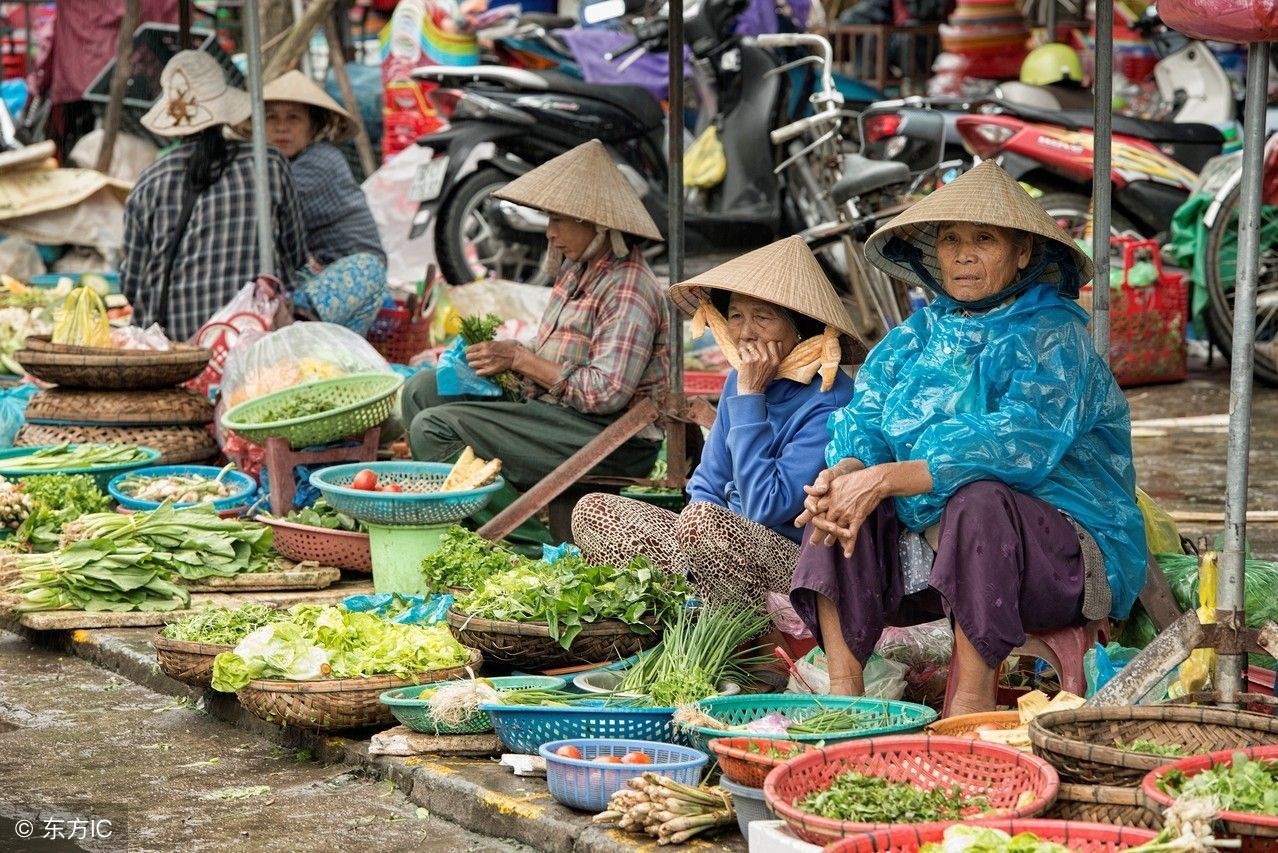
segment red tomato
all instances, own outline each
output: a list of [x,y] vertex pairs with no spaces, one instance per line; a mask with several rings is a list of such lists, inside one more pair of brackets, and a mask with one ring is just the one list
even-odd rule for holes
[[646,753],[639,751],[633,751],[628,753],[621,758],[621,763],[628,764],[652,764],[652,759]]
[[556,755],[563,757],[578,759],[582,759],[582,753],[577,747],[570,745],[564,745],[555,750]]
[[391,483],[387,485],[381,490],[386,492],[397,493],[403,493],[403,488],[399,484],[395,483]]
[[618,764],[623,763],[622,759],[611,755],[599,755],[592,760],[597,763]]
[[372,491],[377,490],[377,476],[375,472],[369,469],[361,469],[355,476],[352,483],[352,488],[359,490]]

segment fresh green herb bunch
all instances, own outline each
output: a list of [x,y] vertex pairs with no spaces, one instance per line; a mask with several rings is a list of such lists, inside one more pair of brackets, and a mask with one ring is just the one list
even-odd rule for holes
[[1180,770],[1169,770],[1157,783],[1160,790],[1176,798],[1213,797],[1221,810],[1263,815],[1278,816],[1278,761],[1250,759],[1242,752],[1237,752],[1229,764],[1216,764],[1211,768],[1187,777]]
[[324,497],[319,497],[311,506],[289,512],[285,520],[306,526],[317,527],[332,530],[355,532],[367,532],[367,527],[364,523],[352,517],[333,508]]
[[269,607],[260,604],[250,603],[234,609],[222,607],[208,608],[195,615],[166,626],[161,633],[166,638],[182,641],[234,645],[254,630],[268,624],[289,619],[289,611]]
[[304,393],[299,393],[274,402],[261,411],[255,416],[257,421],[264,424],[275,423],[288,420],[318,415],[338,407],[334,402],[329,401],[310,396]]
[[957,820],[990,810],[989,800],[984,797],[965,797],[957,784],[925,790],[906,783],[889,781],[880,777],[863,775],[855,772],[848,772],[836,777],[828,788],[808,794],[795,803],[797,808],[817,816],[858,823],[926,823]]
[[32,500],[32,510],[16,533],[15,538],[28,545],[33,551],[47,552],[57,549],[62,528],[65,524],[86,515],[106,511],[111,499],[98,488],[94,479],[88,475],[42,474],[24,477],[21,484],[22,491]]
[[[469,316],[461,318],[459,335],[468,346],[494,340],[497,329],[502,325],[503,321],[497,314],[489,313],[483,317]],[[505,371],[488,378],[498,384],[508,398],[514,400],[521,399],[523,395],[523,383],[512,371]]]
[[429,593],[444,593],[451,587],[474,590],[482,581],[495,574],[515,568],[529,561],[504,547],[458,525],[453,525],[442,537],[439,549],[422,560],[421,567]]
[[6,470],[16,472],[47,472],[62,469],[89,468],[138,462],[147,459],[147,454],[136,445],[112,443],[104,444],[82,444],[73,446],[67,442],[60,445],[43,448],[28,455],[5,460],[3,466]]
[[551,637],[567,650],[584,625],[606,619],[620,620],[637,634],[650,634],[653,630],[646,620],[669,621],[686,602],[688,587],[682,577],[656,569],[648,558],[639,555],[623,566],[592,565],[579,556],[565,556],[551,565],[544,562],[529,563],[487,578],[472,593],[459,597],[457,605],[462,612],[499,621],[548,623]]

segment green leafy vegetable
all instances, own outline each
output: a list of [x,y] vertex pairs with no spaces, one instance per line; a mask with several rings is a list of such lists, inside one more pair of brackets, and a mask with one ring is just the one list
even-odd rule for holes
[[254,418],[257,423],[268,424],[318,415],[340,407],[340,404],[312,396],[300,391],[283,399],[274,401],[255,413]]
[[320,497],[310,506],[302,509],[289,512],[285,520],[307,526],[318,527],[327,529],[357,532],[367,532],[367,527],[361,522],[331,507],[325,498]]
[[67,469],[99,467],[145,461],[149,456],[137,445],[121,444],[85,444],[73,445],[65,443],[60,445],[44,448],[27,455],[0,460],[0,466],[7,472],[45,472]]
[[235,609],[216,607],[205,609],[197,614],[166,626],[161,633],[166,638],[183,641],[209,643],[224,645],[235,645],[255,630],[269,624],[290,619],[288,611],[251,603]]
[[1114,742],[1115,747],[1121,750],[1158,756],[1181,757],[1188,755],[1183,746],[1178,744],[1162,745],[1155,741],[1140,739],[1127,743],[1119,739]]
[[442,537],[439,549],[423,559],[421,567],[429,593],[444,593],[449,587],[475,589],[484,579],[527,563],[526,559],[510,551],[498,543],[486,539],[455,524]]
[[274,679],[303,680],[318,679],[329,672],[328,657],[324,650],[313,644],[300,626],[291,622],[278,622],[257,629],[245,637],[232,652],[223,652],[214,659],[212,682],[213,689],[224,692],[233,692],[245,686],[253,679]]
[[[490,313],[483,317],[473,316],[463,317],[460,322],[460,335],[468,346],[494,340],[496,331],[502,324],[502,319],[496,314]],[[502,388],[507,398],[517,400],[523,398],[523,384],[517,375],[510,371],[506,371],[487,378]]]
[[109,507],[110,498],[98,488],[94,479],[88,475],[42,474],[25,477],[19,486],[32,502],[31,512],[15,534],[17,540],[30,546],[32,550],[45,552],[57,549],[63,525],[84,515],[105,511]]
[[892,782],[877,776],[865,776],[855,772],[847,772],[835,778],[828,788],[810,793],[795,802],[796,807],[806,812],[828,818],[860,823],[925,823],[955,820],[990,811],[990,804],[986,797],[965,797],[957,784],[947,787],[939,786],[930,790],[924,790],[907,783]]
[[1022,832],[1012,836],[999,829],[958,824],[945,829],[942,843],[926,843],[919,848],[920,853],[1070,853],[1071,848],[1051,842],[1044,841],[1031,832]]
[[1278,761],[1250,759],[1243,753],[1235,753],[1230,764],[1216,764],[1211,768],[1187,777],[1180,770],[1171,770],[1161,777],[1158,783],[1159,789],[1174,797],[1213,797],[1221,810],[1264,815],[1278,816]]

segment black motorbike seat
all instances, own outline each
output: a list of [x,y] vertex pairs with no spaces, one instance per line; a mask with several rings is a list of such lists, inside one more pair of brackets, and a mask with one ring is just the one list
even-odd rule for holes
[[[1184,145],[1222,145],[1224,141],[1223,133],[1213,125],[1197,123],[1177,123],[1138,119],[1115,114],[1112,118],[1112,132],[1146,140],[1150,142]],[[1070,130],[1091,129],[1094,117],[1091,111],[1071,110],[1048,112],[1016,104],[1000,103],[1007,111],[1029,121],[1065,127]]]
[[628,85],[609,85],[591,84],[559,72],[543,71],[535,73],[546,81],[551,91],[562,94],[596,99],[628,112],[637,119],[646,131],[658,127],[664,123],[665,113],[656,99],[643,87]]
[[867,193],[893,185],[907,182],[910,177],[909,168],[904,163],[890,160],[871,160],[859,155],[849,155],[843,158],[842,170],[843,175],[831,191],[832,200],[837,205],[842,205],[851,199]]

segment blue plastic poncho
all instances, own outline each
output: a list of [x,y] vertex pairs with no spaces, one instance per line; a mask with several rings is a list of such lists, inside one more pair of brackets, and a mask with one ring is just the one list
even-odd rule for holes
[[1086,312],[1048,285],[1035,285],[1009,305],[970,315],[944,295],[894,329],[872,350],[857,376],[853,403],[829,417],[828,465],[852,456],[868,466],[893,461],[926,460],[935,486],[930,493],[896,500],[897,513],[906,526],[919,532],[936,523],[947,501],[960,487],[978,480],[996,480],[1057,507],[1090,531],[1102,550],[1113,595],[1112,618],[1125,618],[1145,582],[1146,552],[1143,518],[1136,504],[1128,403],[1088,337]]

